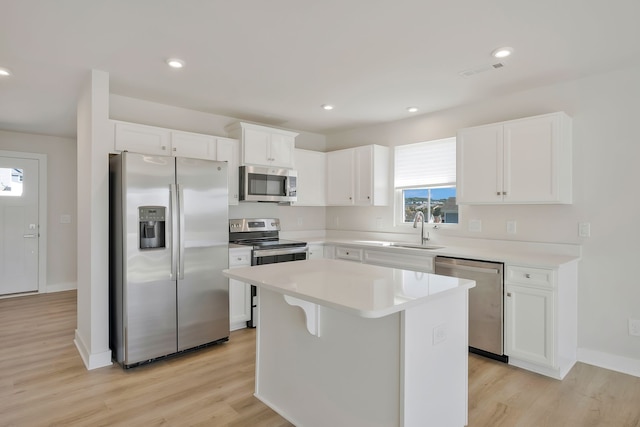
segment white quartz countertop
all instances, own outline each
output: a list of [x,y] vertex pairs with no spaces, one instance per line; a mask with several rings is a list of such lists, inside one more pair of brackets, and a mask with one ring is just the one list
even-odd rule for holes
[[223,270],[223,274],[228,277],[266,289],[367,318],[380,318],[428,302],[447,293],[475,287],[475,281],[406,270],[383,267],[340,260],[322,259],[302,261],[279,263]]

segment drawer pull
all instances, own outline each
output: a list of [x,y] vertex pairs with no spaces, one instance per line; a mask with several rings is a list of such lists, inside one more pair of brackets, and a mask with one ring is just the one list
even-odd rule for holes
[[509,291],[507,294],[507,297],[511,297],[511,293]]
[[525,276],[525,278],[530,279],[531,277],[532,276],[528,273],[526,273]]

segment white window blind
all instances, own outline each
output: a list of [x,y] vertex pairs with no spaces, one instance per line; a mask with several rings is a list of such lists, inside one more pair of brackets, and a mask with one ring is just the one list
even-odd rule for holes
[[398,146],[395,147],[395,188],[428,187],[447,184],[455,184],[456,180],[456,137],[431,141]]

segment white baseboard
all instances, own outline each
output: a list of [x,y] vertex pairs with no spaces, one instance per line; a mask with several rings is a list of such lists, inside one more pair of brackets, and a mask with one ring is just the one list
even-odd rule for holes
[[634,376],[640,377],[640,359],[634,359],[615,355],[598,351],[583,348],[579,348],[577,353],[578,361],[588,364]]
[[75,335],[74,342],[84,363],[87,370],[91,370],[103,367],[110,366],[112,363],[111,359],[112,355],[111,351],[101,352],[102,353],[91,354],[88,348],[84,343],[77,329]]
[[77,289],[77,283],[75,282],[62,282],[60,283],[48,284],[47,283],[45,292],[48,293],[59,292],[64,291],[73,290]]
[[247,328],[247,323],[246,321],[242,321],[240,322],[235,322],[230,324],[230,331],[233,331],[242,329]]

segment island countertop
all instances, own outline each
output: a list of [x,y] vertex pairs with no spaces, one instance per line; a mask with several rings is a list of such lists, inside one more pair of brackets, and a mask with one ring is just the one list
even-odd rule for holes
[[228,277],[276,292],[366,318],[380,318],[427,302],[449,293],[474,287],[475,281],[432,274],[329,259],[309,260],[271,264],[223,270],[223,274]]

